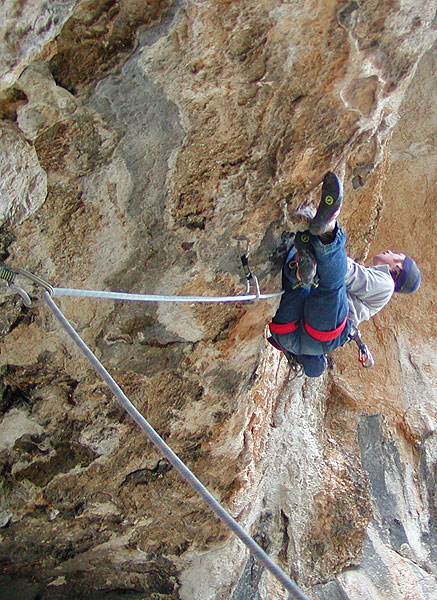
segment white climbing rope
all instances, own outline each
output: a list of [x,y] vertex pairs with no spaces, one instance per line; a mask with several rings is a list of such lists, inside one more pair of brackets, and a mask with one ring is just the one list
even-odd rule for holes
[[[271,299],[282,295],[283,291],[261,294],[258,278],[251,273],[247,259],[246,253],[241,258],[246,274],[246,294],[225,296],[178,296],[143,294],[64,288],[55,288],[43,279],[24,269],[15,267],[9,267],[0,264],[0,280],[4,280],[11,290],[19,294],[27,307],[31,307],[32,302],[27,292],[15,283],[16,276],[20,275],[45,289],[52,296],[64,296],[83,297],[125,301],[148,302],[204,303],[217,303],[244,302]],[[255,286],[255,294],[250,294],[251,284]]]
[[239,302],[261,300],[273,298],[280,296],[283,292],[277,292],[266,294],[252,294],[229,296],[219,296],[215,297],[203,296],[175,296],[155,295],[113,292],[77,289],[61,288],[53,288],[53,296],[67,296],[84,297],[104,299],[128,301],[153,302],[170,302],[193,303],[210,303],[233,302]]
[[259,562],[276,578],[280,581],[290,594],[290,598],[298,600],[310,600],[307,596],[301,591],[282,569],[276,565],[264,551],[245,531],[230,514],[226,511],[188,468],[170,448],[133,405],[109,373],[73,328],[52,299],[50,293],[43,291],[43,298],[54,315],[61,325],[111,390],[120,404],[147,436],[157,449],[167,458],[170,463],[179,473],[203,499],[213,511],[225,524],[247,547]]

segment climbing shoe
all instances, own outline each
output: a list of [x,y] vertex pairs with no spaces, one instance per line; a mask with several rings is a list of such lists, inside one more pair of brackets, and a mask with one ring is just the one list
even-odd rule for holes
[[321,200],[316,214],[309,224],[309,231],[313,234],[318,236],[323,234],[328,231],[333,220],[336,219],[339,213],[343,199],[343,186],[336,174],[332,172],[328,172],[325,176],[322,185]]
[[297,267],[296,272],[296,277],[300,283],[299,285],[306,286],[312,284],[316,274],[317,266],[316,260],[310,243],[310,236],[308,231],[298,232],[297,231],[294,242],[297,253],[296,254]]
[[299,359],[296,355],[285,349],[276,342],[272,336],[266,339],[272,346],[283,353],[286,358],[291,370],[294,374],[294,377],[300,377],[304,375],[304,371],[303,366]]

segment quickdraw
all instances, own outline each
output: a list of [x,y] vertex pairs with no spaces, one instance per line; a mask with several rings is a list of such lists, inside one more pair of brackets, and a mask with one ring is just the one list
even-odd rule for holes
[[357,327],[353,326],[349,335],[351,341],[354,340],[358,347],[358,359],[361,364],[364,368],[369,368],[373,367],[375,363],[372,355],[369,349],[366,344],[362,341],[361,333]]
[[[256,300],[260,299],[260,288],[258,278],[252,274],[250,267],[248,258],[249,254],[249,241],[245,238],[240,238],[237,240],[238,244],[238,251],[242,265],[244,274],[246,279],[246,294],[247,296],[250,292],[252,284],[253,283],[255,287]],[[246,242],[245,250],[242,251],[241,246],[241,242]]]

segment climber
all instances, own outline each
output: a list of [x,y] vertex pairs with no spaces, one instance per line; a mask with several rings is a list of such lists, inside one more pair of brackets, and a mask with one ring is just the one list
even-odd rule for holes
[[364,267],[345,255],[346,235],[337,222],[343,198],[342,184],[334,173],[328,171],[323,180],[320,204],[306,231],[296,233],[293,244],[286,257],[282,271],[282,285],[284,293],[277,311],[269,327],[271,332],[270,343],[286,354],[288,360],[293,359],[309,377],[318,377],[324,372],[327,363],[326,354],[350,340],[352,331],[363,321],[369,319],[378,312],[388,303],[394,292],[411,293],[419,287],[421,278],[420,272],[414,260],[408,256],[387,251],[374,257],[373,266]]

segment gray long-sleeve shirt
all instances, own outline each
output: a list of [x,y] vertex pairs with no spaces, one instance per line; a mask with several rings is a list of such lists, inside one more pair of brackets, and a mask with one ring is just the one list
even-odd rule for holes
[[358,326],[361,322],[369,319],[383,308],[390,300],[394,292],[394,282],[388,265],[383,265],[368,267],[359,264],[349,257],[347,259],[347,271],[345,279],[349,308],[349,312],[348,316],[354,325]]

